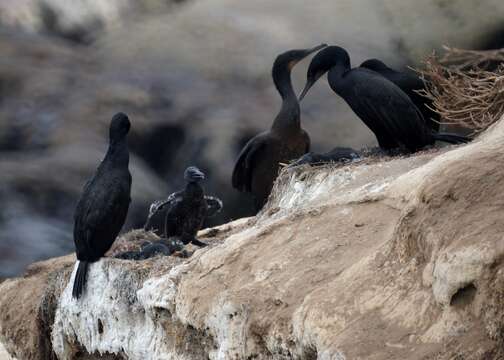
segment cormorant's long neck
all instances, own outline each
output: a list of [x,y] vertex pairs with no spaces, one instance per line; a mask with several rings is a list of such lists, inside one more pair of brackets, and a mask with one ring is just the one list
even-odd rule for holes
[[339,62],[329,70],[328,75],[328,82],[332,90],[338,93],[340,88],[341,82],[343,78],[343,77],[348,70],[350,70],[350,67],[343,63]]
[[282,98],[282,108],[272,124],[272,130],[284,132],[287,131],[300,130],[300,109],[297,97],[293,90],[290,70],[286,67],[281,67],[283,68],[273,70],[273,79],[276,87]]
[[105,159],[113,162],[114,166],[123,167],[127,168],[129,164],[129,155],[127,139],[125,138],[118,140],[111,140]]
[[204,195],[204,191],[202,187],[199,183],[195,182],[188,182],[186,185],[185,191],[184,192],[184,196],[189,199],[196,200],[201,199]]

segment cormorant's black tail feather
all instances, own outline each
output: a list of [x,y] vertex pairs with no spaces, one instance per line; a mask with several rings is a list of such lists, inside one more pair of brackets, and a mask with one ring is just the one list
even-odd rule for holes
[[435,140],[441,141],[453,144],[467,143],[471,141],[471,139],[465,136],[449,133],[433,133]]
[[83,292],[87,276],[88,262],[84,261],[79,261],[79,264],[76,273],[74,281],[73,289],[72,294],[73,298],[78,299],[79,299]]

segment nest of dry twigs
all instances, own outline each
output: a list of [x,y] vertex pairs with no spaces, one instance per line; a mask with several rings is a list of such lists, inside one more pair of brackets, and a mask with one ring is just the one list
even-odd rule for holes
[[421,74],[426,84],[426,90],[421,93],[432,101],[432,109],[440,114],[440,124],[445,125],[457,125],[468,129],[475,135],[481,132],[500,119],[504,112],[504,49],[487,51],[480,51],[464,50],[445,47],[445,54],[439,58],[433,54],[425,62],[425,68],[417,71]]

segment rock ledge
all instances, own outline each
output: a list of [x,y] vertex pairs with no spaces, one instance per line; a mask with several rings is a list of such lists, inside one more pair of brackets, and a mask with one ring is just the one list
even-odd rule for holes
[[[469,145],[422,153],[411,157],[325,168],[286,170],[281,174],[266,209],[255,218],[243,219],[199,235],[212,246],[196,250],[190,259],[162,257],[137,262],[107,258],[90,266],[86,295],[78,302],[70,299],[74,257],[70,256],[33,264],[22,278],[8,280],[0,285],[0,336],[8,352],[21,359],[94,359],[109,358],[142,359],[291,359],[504,359],[504,249],[502,213],[504,196],[504,120]],[[154,235],[137,231],[125,235],[117,241],[116,248]]]

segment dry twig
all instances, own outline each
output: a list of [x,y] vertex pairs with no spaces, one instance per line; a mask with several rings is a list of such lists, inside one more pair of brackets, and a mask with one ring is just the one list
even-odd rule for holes
[[439,63],[454,70],[487,69],[498,63],[504,63],[504,49],[488,50],[481,51],[479,50],[469,50],[447,47],[449,46],[443,46],[444,52],[443,56],[439,59]]
[[[454,49],[445,47],[446,52],[439,60],[434,54],[425,60],[425,69],[418,70],[426,84],[426,90],[419,93],[432,100],[433,110],[440,114],[440,123],[446,125],[458,125],[470,129],[474,135],[479,133],[498,120],[504,113],[504,50],[478,51]],[[485,70],[481,67],[491,64],[502,63],[493,71]]]

